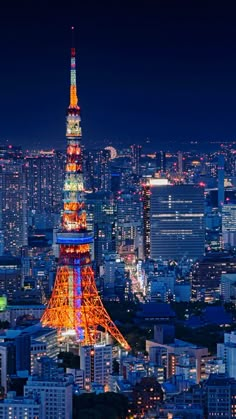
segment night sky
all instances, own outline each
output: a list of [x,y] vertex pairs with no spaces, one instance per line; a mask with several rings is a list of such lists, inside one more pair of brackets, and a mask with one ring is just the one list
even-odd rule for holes
[[169,141],[179,144],[186,140],[198,140],[207,147],[210,140],[229,141],[236,139],[236,1],[163,0],[89,1],[72,0],[56,2],[48,0],[1,2],[0,11],[0,143],[7,142],[25,147],[65,148],[65,113],[69,102],[70,26],[76,26],[77,72],[80,104],[82,109],[84,143],[101,147],[106,143],[121,144],[144,143],[147,136],[155,149],[163,148]]

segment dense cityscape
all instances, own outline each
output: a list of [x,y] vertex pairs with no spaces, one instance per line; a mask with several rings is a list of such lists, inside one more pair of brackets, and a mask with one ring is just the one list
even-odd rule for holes
[[81,83],[78,66],[79,56],[75,39],[76,28],[71,26],[72,40],[68,45],[70,56],[66,65],[69,103],[65,115],[65,138],[63,147],[40,147],[32,141],[31,146],[11,140],[11,125],[8,139],[0,139],[0,419],[156,419],[197,419],[236,418],[236,140],[209,140],[207,144],[195,139],[160,142],[151,140],[148,136],[141,141],[96,141],[87,143],[82,135],[83,103],[78,99]]
[[[236,327],[236,144],[227,143],[216,145],[216,150],[210,153],[160,150],[147,152],[138,143],[119,150],[110,145],[103,149],[86,149],[82,142],[80,175],[84,179],[83,198],[86,204],[87,229],[95,238],[88,243],[99,297],[103,302],[98,324],[111,333],[121,346],[102,333],[90,345],[88,340],[80,346],[68,332],[76,326],[67,322],[66,314],[72,303],[57,302],[53,313],[62,313],[62,325],[57,326],[58,319],[46,314],[51,312],[57,280],[65,296],[66,288],[57,270],[63,234],[60,225],[67,222],[74,235],[75,221],[67,218],[68,206],[74,186],[71,180],[72,162],[72,147],[78,147],[77,136],[67,135],[69,151],[53,150],[22,150],[21,146],[1,145],[0,152],[1,228],[0,239],[1,338],[0,347],[1,367],[0,371],[1,389],[0,417],[25,418],[60,418],[87,417],[92,402],[95,417],[102,417],[101,407],[108,409],[108,417],[197,418],[222,416],[226,418],[236,417]],[[89,318],[95,317],[92,296],[88,295]],[[122,395],[123,399],[104,398],[107,392]],[[115,323],[102,321],[107,311]],[[64,209],[62,214],[62,193],[64,189]],[[59,336],[58,328],[68,330]],[[64,181],[65,161],[68,176]],[[69,118],[73,107],[73,103],[68,109]]]

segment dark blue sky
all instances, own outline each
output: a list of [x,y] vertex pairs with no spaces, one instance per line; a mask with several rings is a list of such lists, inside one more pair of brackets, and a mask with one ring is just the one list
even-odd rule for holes
[[55,147],[64,148],[65,116],[69,93],[69,69],[70,25],[76,25],[77,60],[79,92],[85,142],[102,146],[105,140],[127,144],[134,142],[142,143],[148,136],[158,150],[168,141],[198,140],[207,145],[210,140],[236,140],[236,7],[234,1],[167,0],[85,1],[76,0],[55,2],[51,1],[23,1],[0,5],[0,142],[7,140],[12,143],[38,147],[39,143],[44,147]]

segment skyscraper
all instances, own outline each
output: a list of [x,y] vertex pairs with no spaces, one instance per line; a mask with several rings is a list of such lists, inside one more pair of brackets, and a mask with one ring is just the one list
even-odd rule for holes
[[94,258],[97,267],[101,265],[103,261],[104,254],[108,252],[114,252],[116,248],[115,217],[116,216],[115,205],[114,199],[111,193],[105,192],[96,192],[87,194],[86,199],[87,214],[87,218],[88,226],[91,219],[92,228],[94,229]]
[[150,255],[150,207],[151,191],[152,187],[157,187],[161,186],[168,185],[168,181],[167,179],[155,178],[148,178],[144,180],[142,191],[143,211],[143,243],[144,257],[149,259]]
[[85,165],[84,163],[85,171],[85,185],[86,189],[91,189],[94,191],[104,191],[106,192],[110,190],[111,182],[110,156],[111,152],[107,148],[102,150],[94,150],[84,153],[85,157]]
[[140,176],[140,162],[141,152],[142,146],[140,145],[135,145],[135,144],[131,146],[131,158],[132,170],[135,175]]
[[25,174],[23,169],[23,165],[21,161],[3,160],[0,166],[0,227],[3,232],[4,242],[4,250],[10,252],[15,256],[19,254],[21,247],[27,245],[27,198]]
[[80,108],[78,104],[76,80],[75,48],[71,48],[71,69],[70,102],[67,113],[67,127],[66,131],[67,145],[64,188],[63,192],[64,198],[64,203],[61,227],[57,234],[57,242],[60,246],[60,253],[56,279],[51,298],[42,318],[42,325],[55,327],[65,331],[75,337],[75,339],[83,345],[92,345],[98,342],[98,326],[102,327],[105,331],[110,333],[122,346],[128,349],[128,344],[110,318],[103,305],[98,293],[91,264],[90,246],[93,240],[91,233],[87,229],[87,224],[84,197],[84,184],[82,168],[81,140],[82,134],[80,123]]
[[150,204],[150,254],[151,258],[156,259],[160,257],[164,259],[178,259],[184,256],[192,258],[197,258],[203,255],[204,251],[205,238],[204,217],[204,196],[203,189],[192,185],[170,185],[166,186],[151,187]]
[[227,205],[222,205],[222,235],[224,246],[224,247],[231,246],[235,246],[236,244],[236,204],[229,204]]
[[37,213],[42,213],[45,211],[58,212],[61,208],[62,191],[63,185],[64,162],[65,158],[62,153],[53,150],[51,151],[42,151],[25,156],[25,168],[27,185],[28,201],[28,209],[36,212]]
[[156,167],[157,171],[162,172],[160,173],[165,173],[166,171],[166,153],[163,151],[161,151],[156,153]]
[[177,154],[178,162],[178,171],[179,175],[182,175],[183,169],[183,153],[179,151]]
[[224,205],[224,171],[224,166],[225,162],[224,157],[221,153],[218,158],[218,206],[219,210],[221,210],[223,205]]
[[135,242],[138,236],[141,236],[142,221],[141,220],[141,205],[140,196],[136,190],[132,190],[131,188],[127,188],[120,193],[117,198],[117,252],[121,255],[126,252],[126,248],[133,248],[133,252],[135,249]]

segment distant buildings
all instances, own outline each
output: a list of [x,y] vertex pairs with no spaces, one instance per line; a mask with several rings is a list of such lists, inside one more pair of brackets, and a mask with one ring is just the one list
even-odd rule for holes
[[194,264],[192,270],[192,297],[198,300],[200,299],[206,302],[212,301],[217,298],[219,298],[220,290],[221,274],[236,274],[236,258],[228,254],[222,253],[213,253],[207,255]]

